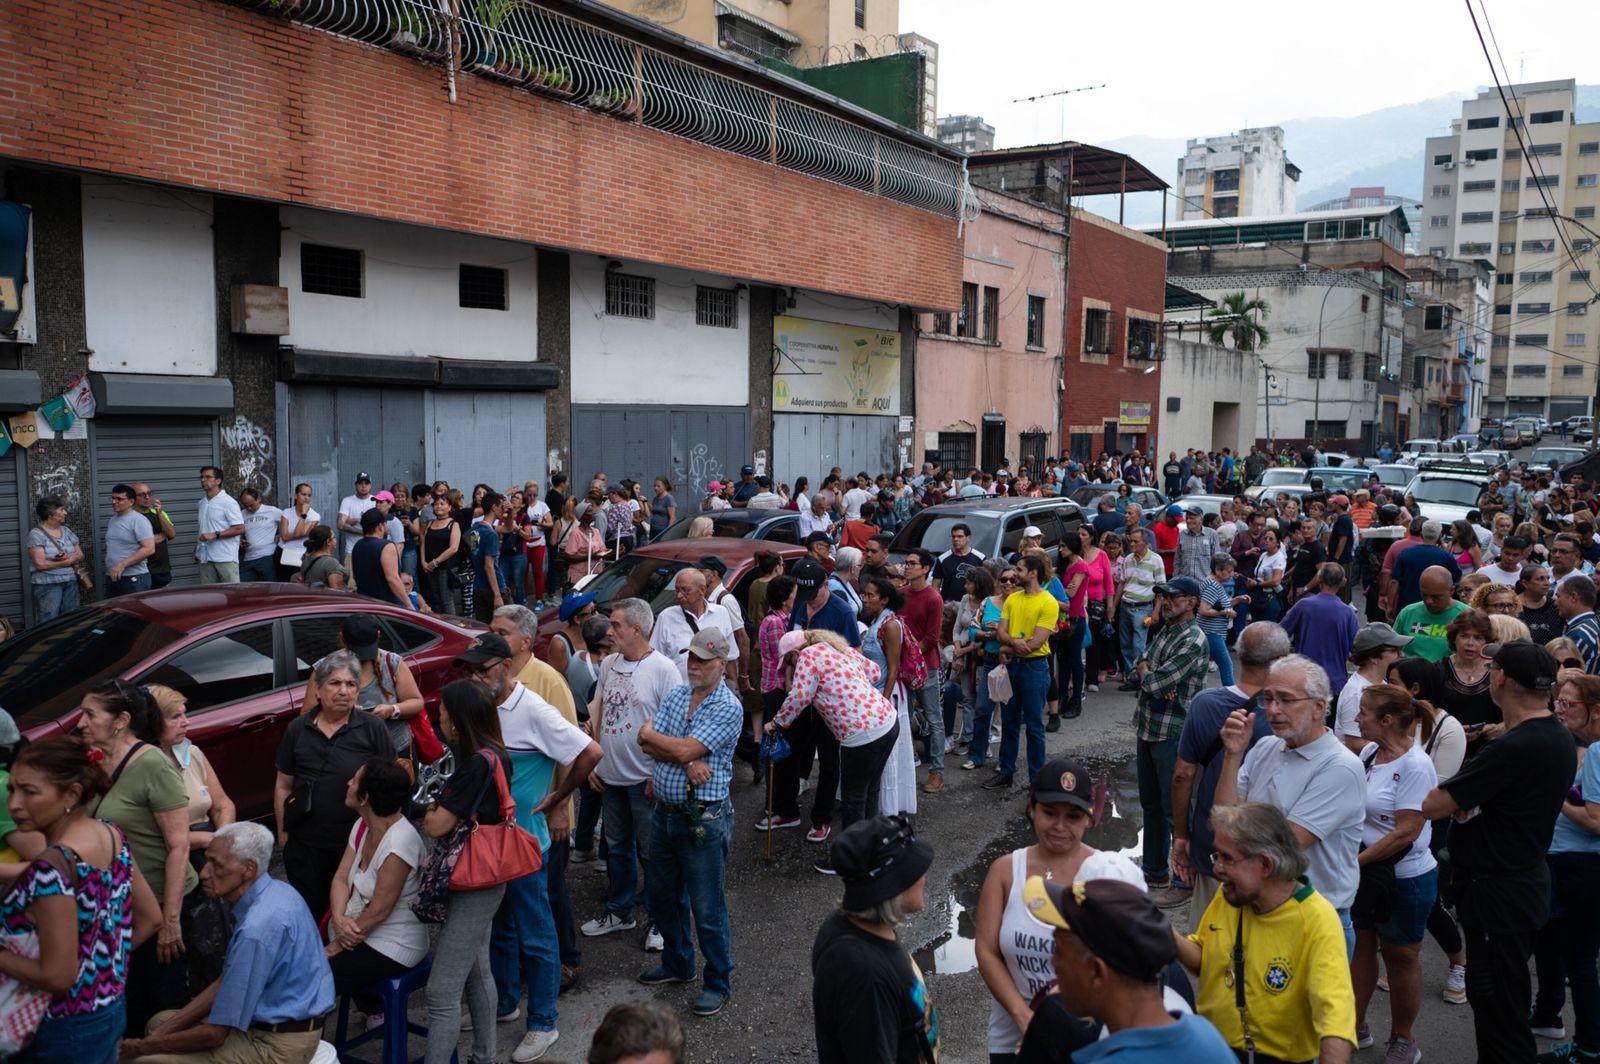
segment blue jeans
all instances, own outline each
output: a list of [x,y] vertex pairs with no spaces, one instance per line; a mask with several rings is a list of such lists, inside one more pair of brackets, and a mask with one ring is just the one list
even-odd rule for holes
[[942,682],[937,673],[933,673],[923,687],[914,692],[912,697],[913,711],[918,705],[924,710],[928,726],[926,741],[925,759],[930,775],[944,775],[944,761],[945,723],[941,704]]
[[662,966],[675,977],[693,979],[695,972],[694,940],[691,936],[691,917],[704,958],[703,989],[727,997],[731,992],[731,929],[724,889],[726,867],[735,811],[730,800],[708,804],[702,822],[706,838],[697,844],[691,836],[689,816],[658,803],[654,811],[650,834],[650,875],[647,883],[651,910],[664,943]]
[[1143,842],[1142,869],[1148,879],[1161,880],[1168,877],[1168,854],[1172,815],[1172,782],[1179,741],[1174,738],[1160,741],[1138,740],[1136,744],[1137,758],[1137,777],[1143,820]]
[[1206,637],[1209,650],[1210,659],[1217,664],[1221,685],[1225,687],[1233,685],[1234,681],[1233,667],[1226,643],[1225,634],[1220,632],[1207,632]]
[[521,998],[524,972],[528,981],[527,1031],[542,1031],[555,1029],[561,975],[558,939],[550,906],[546,868],[506,883],[504,897],[494,918],[491,937],[491,965],[497,992],[497,1015],[508,1015],[516,1008]]
[[1130,679],[1135,676],[1135,664],[1142,655],[1147,646],[1148,630],[1144,622],[1151,614],[1154,603],[1133,604],[1125,602],[1121,605],[1119,620],[1119,632],[1125,679]]
[[510,588],[510,600],[518,605],[525,605],[525,577],[527,565],[527,557],[525,552],[519,549],[516,553],[509,555],[503,554],[498,558],[497,567],[500,581],[503,588]]
[[1356,938],[1349,907],[1336,909],[1343,931],[1347,948],[1347,962],[1353,962]]
[[107,576],[106,593],[107,597],[114,597],[151,589],[151,576],[147,573],[135,575],[125,575],[113,582]]
[[[947,737],[959,737],[960,741],[970,742],[972,726],[972,704],[961,679],[952,679],[943,685],[941,693],[944,730]],[[956,723],[959,718],[963,723],[962,731],[957,732]],[[964,706],[967,712],[962,712]]]
[[408,541],[402,549],[400,561],[400,569],[401,573],[412,577],[414,589],[421,591],[417,576],[420,562],[419,549],[416,543]]
[[126,1024],[125,1000],[119,998],[115,1003],[87,1014],[62,1017],[46,1016],[28,1047],[10,1059],[16,1064],[58,1064],[69,1061],[79,1064],[107,1064],[117,1060],[119,1044]]
[[979,768],[985,763],[989,748],[991,724],[995,707],[988,691],[987,678],[994,665],[981,663],[976,666],[975,704],[969,747],[969,759]]
[[602,825],[608,850],[607,865],[609,888],[605,901],[607,911],[625,919],[631,918],[638,894],[640,863],[645,864],[645,879],[648,884],[648,861],[651,815],[645,793],[647,785],[642,781],[631,785],[608,785],[600,796],[603,802]]
[[240,563],[240,582],[268,582],[277,580],[277,566],[272,555],[256,559],[242,559]]
[[1026,729],[1026,761],[1030,783],[1045,763],[1045,699],[1050,679],[1050,665],[1048,655],[1010,663],[1009,668],[1014,696],[1002,709],[1002,735],[996,771],[1005,776],[1014,776],[1021,730]]
[[41,624],[62,614],[77,609],[80,604],[78,582],[75,574],[71,580],[54,583],[35,583],[31,585],[35,624]]
[[1250,605],[1247,600],[1239,603],[1235,607],[1236,615],[1232,623],[1231,631],[1236,640],[1240,633],[1252,620]]

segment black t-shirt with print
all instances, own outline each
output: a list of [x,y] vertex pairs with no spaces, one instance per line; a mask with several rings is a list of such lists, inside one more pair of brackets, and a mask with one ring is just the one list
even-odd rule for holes
[[812,957],[814,1019],[819,1064],[854,1064],[871,1060],[875,1064],[936,1064],[939,1058],[938,1020],[920,972],[899,942],[884,939],[860,929],[841,913],[835,911],[823,923],[814,942]]

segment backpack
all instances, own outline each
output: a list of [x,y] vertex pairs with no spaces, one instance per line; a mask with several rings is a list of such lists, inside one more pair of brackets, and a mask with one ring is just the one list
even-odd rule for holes
[[902,619],[897,616],[902,634],[902,644],[900,658],[900,677],[905,683],[909,691],[914,693],[927,684],[928,674],[925,656],[919,642]]

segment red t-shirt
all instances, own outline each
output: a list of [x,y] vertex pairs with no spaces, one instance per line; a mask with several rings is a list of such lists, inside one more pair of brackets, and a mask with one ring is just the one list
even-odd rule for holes
[[905,603],[899,614],[903,622],[920,644],[929,675],[936,676],[940,665],[940,634],[943,622],[944,602],[939,592],[931,586],[918,591],[905,590]]
[[1153,534],[1155,546],[1164,563],[1166,575],[1169,579],[1173,576],[1175,552],[1180,539],[1180,526],[1170,524],[1163,518],[1154,522]]
[[878,527],[865,521],[857,520],[845,521],[841,531],[839,545],[863,550],[872,537],[880,531]]

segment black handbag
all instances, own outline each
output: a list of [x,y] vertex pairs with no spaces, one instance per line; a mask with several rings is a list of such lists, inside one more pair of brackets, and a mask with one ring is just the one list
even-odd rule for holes
[[[1387,920],[1392,914],[1398,894],[1396,866],[1410,851],[1410,845],[1382,860],[1360,865],[1360,875],[1357,895],[1351,906],[1351,916],[1367,922],[1377,923]],[[1369,773],[1377,755],[1375,750],[1371,757],[1362,759],[1364,766]]]
[[285,798],[283,812],[283,827],[286,832],[291,832],[306,821],[312,813],[314,781],[302,777],[297,779],[289,795]]

